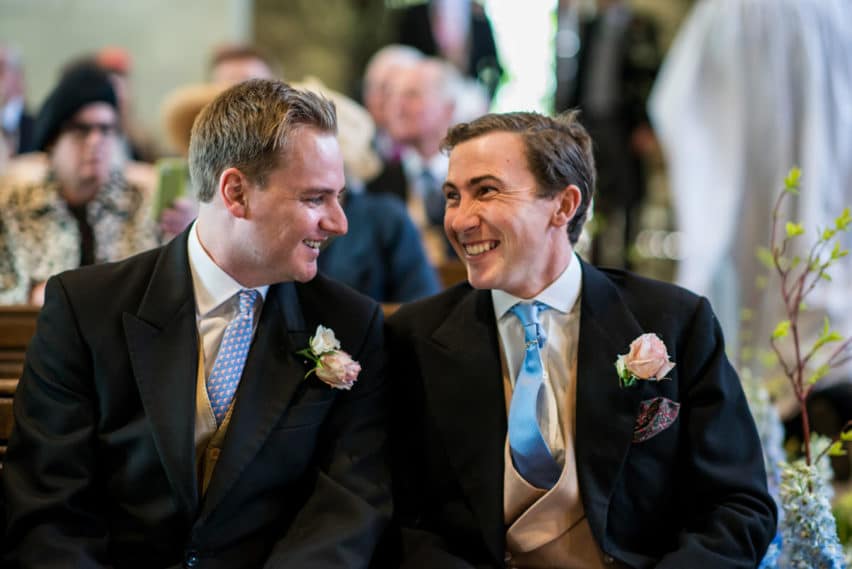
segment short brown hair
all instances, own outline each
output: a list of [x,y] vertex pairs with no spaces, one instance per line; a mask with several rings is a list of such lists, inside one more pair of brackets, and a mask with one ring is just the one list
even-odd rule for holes
[[527,163],[538,184],[538,196],[551,198],[568,185],[576,185],[581,191],[581,204],[568,226],[569,240],[575,245],[579,237],[588,212],[595,183],[595,169],[591,138],[578,119],[579,112],[571,109],[553,118],[532,112],[519,112],[485,115],[473,121],[456,125],[450,129],[442,144],[442,149],[447,153],[460,143],[494,132],[507,132],[520,134],[524,142]]
[[335,108],[332,102],[318,94],[293,88],[278,80],[255,79],[238,84],[224,91],[202,110],[193,125],[189,151],[190,174],[200,202],[209,202],[216,193],[219,177],[226,168],[235,167],[244,173],[251,182],[263,186],[268,173],[277,167],[282,153],[286,153],[288,141],[295,130],[304,127],[313,128],[325,133],[336,134],[337,128]]

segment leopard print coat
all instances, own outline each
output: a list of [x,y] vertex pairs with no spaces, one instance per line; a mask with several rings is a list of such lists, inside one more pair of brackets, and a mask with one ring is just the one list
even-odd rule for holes
[[[41,182],[10,188],[0,196],[0,304],[27,304],[32,286],[57,273],[79,267],[81,254],[78,224],[59,193],[57,183],[49,176]],[[142,190],[126,181],[122,174],[116,172],[87,206],[87,218],[93,229],[95,241],[95,262],[115,261],[158,245],[156,226],[150,216],[150,207]]]

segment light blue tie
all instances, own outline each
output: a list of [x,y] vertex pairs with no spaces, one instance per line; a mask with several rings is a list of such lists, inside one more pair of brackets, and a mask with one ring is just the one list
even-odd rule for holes
[[520,321],[524,329],[525,356],[517,376],[510,405],[508,424],[509,444],[514,465],[519,474],[534,486],[543,489],[550,489],[558,480],[562,470],[553,457],[542,435],[537,416],[537,402],[543,386],[543,367],[540,349],[545,343],[546,337],[538,318],[538,311],[549,308],[540,302],[533,303],[519,303],[512,307],[511,311]]
[[226,327],[215,362],[207,381],[207,388],[208,396],[217,424],[221,424],[230,406],[240,379],[252,338],[254,306],[260,296],[259,292],[253,289],[243,289],[238,292],[239,304],[238,314]]

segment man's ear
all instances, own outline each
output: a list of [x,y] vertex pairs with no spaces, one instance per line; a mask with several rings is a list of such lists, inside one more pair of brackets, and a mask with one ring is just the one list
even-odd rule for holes
[[224,170],[220,176],[218,191],[220,197],[227,210],[236,218],[244,218],[248,216],[249,210],[248,195],[251,189],[251,185],[248,179],[242,171],[237,168],[232,167]]
[[554,198],[558,202],[558,207],[554,212],[552,218],[552,224],[557,227],[564,227],[571,221],[579,208],[582,201],[582,193],[578,186],[571,184],[562,189]]

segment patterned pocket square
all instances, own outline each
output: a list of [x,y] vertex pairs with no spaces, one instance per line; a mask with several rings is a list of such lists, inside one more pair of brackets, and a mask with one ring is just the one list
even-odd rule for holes
[[672,425],[677,418],[679,412],[680,404],[664,397],[658,397],[641,401],[638,415],[634,426],[633,437],[633,442],[638,443],[646,441],[657,435]]

